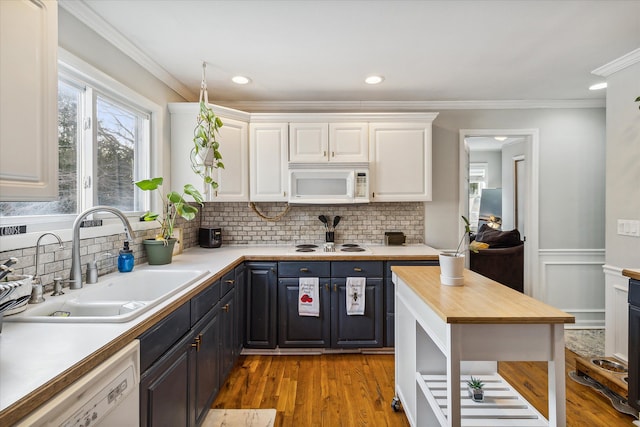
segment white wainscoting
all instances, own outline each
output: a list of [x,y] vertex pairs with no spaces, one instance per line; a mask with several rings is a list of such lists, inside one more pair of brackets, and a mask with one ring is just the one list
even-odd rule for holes
[[538,289],[534,290],[533,295],[546,303],[575,316],[576,323],[567,325],[568,329],[605,328],[605,280],[603,270],[605,258],[605,249],[544,249],[539,251],[539,278]]
[[622,275],[622,268],[606,264],[603,268],[605,276],[605,290],[606,306],[605,329],[605,355],[612,356],[627,362],[628,360],[628,300],[629,278]]

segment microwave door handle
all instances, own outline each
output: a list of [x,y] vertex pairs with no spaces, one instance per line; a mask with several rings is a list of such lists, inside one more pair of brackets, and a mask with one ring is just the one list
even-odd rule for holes
[[351,171],[348,176],[347,181],[347,186],[348,190],[347,192],[347,196],[350,200],[354,198],[355,184],[355,172]]

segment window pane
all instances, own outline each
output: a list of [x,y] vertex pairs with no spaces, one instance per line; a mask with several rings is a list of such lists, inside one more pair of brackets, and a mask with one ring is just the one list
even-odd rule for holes
[[134,211],[134,157],[136,145],[138,139],[137,118],[136,114],[99,96],[97,102],[97,174],[96,178],[97,188],[97,204],[112,206],[124,211]]
[[58,173],[59,189],[59,200],[50,202],[20,202],[0,203],[0,216],[20,216],[39,215],[72,214],[77,213],[77,155],[79,112],[83,91],[79,88],[68,84],[63,81],[58,81],[58,119],[59,169]]

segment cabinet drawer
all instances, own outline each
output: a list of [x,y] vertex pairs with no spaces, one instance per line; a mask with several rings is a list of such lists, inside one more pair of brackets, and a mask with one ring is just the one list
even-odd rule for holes
[[278,269],[279,277],[329,277],[331,271],[330,262],[314,261],[305,261],[301,262],[279,262]]
[[348,261],[346,262],[331,262],[331,277],[383,277],[383,261]]
[[220,293],[221,281],[217,280],[206,289],[191,299],[191,326],[198,322],[219,300],[221,296]]
[[140,336],[140,369],[142,373],[156,360],[184,335],[190,330],[190,302],[186,303],[151,328]]
[[387,261],[385,269],[385,277],[391,277],[392,275],[391,267],[394,266],[436,266],[440,263],[436,260],[424,260],[422,261]]
[[236,271],[232,270],[226,274],[221,278],[220,289],[220,296],[221,298],[234,288],[235,284],[235,272]]

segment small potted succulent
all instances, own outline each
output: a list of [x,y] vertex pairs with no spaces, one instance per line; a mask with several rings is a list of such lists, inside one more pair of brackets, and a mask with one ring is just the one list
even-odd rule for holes
[[155,213],[149,211],[144,214],[141,219],[145,221],[158,221],[160,224],[160,230],[154,239],[147,239],[143,241],[147,253],[148,263],[152,265],[158,265],[171,263],[173,248],[177,239],[173,237],[174,225],[178,216],[188,220],[194,219],[198,211],[197,207],[190,205],[188,201],[184,198],[186,194],[191,197],[194,201],[202,206],[203,198],[199,191],[191,184],[185,184],[182,194],[172,191],[164,195],[160,188],[163,182],[163,177],[156,177],[135,182],[135,185],[143,191],[159,191],[163,205],[163,210],[162,214]]
[[478,378],[471,376],[467,383],[469,394],[472,399],[477,402],[480,402],[484,400],[484,392],[483,388],[485,384]]
[[445,285],[456,286],[463,286],[464,254],[461,250],[462,245],[466,238],[471,232],[469,220],[465,216],[461,216],[465,224],[465,230],[455,252],[443,252],[439,254],[439,260],[441,272],[441,283]]

